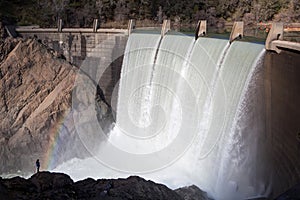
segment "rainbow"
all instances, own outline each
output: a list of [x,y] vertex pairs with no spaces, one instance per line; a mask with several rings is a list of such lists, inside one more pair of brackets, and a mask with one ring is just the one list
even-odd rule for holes
[[54,124],[50,127],[48,136],[49,140],[48,145],[44,154],[43,159],[42,157],[41,168],[43,170],[49,170],[53,169],[56,165],[58,161],[61,150],[64,146],[63,142],[64,135],[69,134],[64,125],[70,123],[71,123],[71,118],[72,120],[70,109],[61,114],[58,114],[58,117]]

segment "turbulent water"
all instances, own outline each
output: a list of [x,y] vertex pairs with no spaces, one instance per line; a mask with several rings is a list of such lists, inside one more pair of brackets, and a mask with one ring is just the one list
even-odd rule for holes
[[[235,41],[231,45],[225,40],[206,38],[200,38],[196,41],[191,37],[179,34],[168,34],[162,38],[159,34],[132,33],[129,37],[125,51],[118,94],[117,115],[116,123],[109,136],[105,141],[98,144],[99,148],[91,150],[93,157],[84,160],[74,159],[56,168],[55,171],[63,171],[70,174],[75,179],[81,179],[87,176],[99,177],[120,177],[135,174],[163,183],[173,188],[193,184],[208,192],[214,199],[241,199],[268,195],[271,186],[268,168],[268,147],[264,139],[265,129],[264,124],[265,116],[264,111],[263,92],[260,86],[261,80],[261,60],[264,54],[263,45]],[[90,137],[91,143],[94,138]]]

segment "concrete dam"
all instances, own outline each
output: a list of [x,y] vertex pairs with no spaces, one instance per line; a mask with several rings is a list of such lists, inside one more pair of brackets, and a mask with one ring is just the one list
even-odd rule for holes
[[[299,44],[282,41],[283,30],[280,25],[273,25],[265,45],[239,41],[235,39],[243,36],[242,24],[235,24],[229,40],[201,37],[207,33],[205,24],[199,24],[195,37],[188,36],[170,31],[166,21],[161,33],[135,30],[131,31],[129,37],[123,33],[56,33],[50,38],[48,33],[21,33],[25,37],[35,35],[63,53],[67,60],[86,67],[87,72],[97,81],[116,111],[116,123],[105,141],[97,139],[100,127],[92,122],[94,116],[83,110],[80,116],[85,116],[85,123],[90,120],[90,129],[78,132],[83,142],[93,156],[83,160],[75,159],[64,163],[53,170],[68,172],[75,180],[88,176],[98,177],[118,177],[137,174],[175,188],[176,187],[194,184],[208,193],[213,199],[248,199],[262,197],[275,197],[300,181],[300,111],[298,107],[300,100],[300,63]],[[84,135],[95,135],[91,138]],[[78,119],[77,124],[83,123]]]
[[112,92],[114,87],[119,79],[124,51],[126,43],[128,37],[127,30],[121,29],[100,29],[96,32],[91,29],[69,28],[63,29],[59,33],[57,29],[42,29],[31,27],[20,27],[16,29],[16,33],[24,38],[36,38],[63,56],[68,61],[79,67],[81,66],[86,59],[88,62],[101,63],[101,69],[104,69],[103,74],[99,83],[106,97],[107,101],[111,101]]

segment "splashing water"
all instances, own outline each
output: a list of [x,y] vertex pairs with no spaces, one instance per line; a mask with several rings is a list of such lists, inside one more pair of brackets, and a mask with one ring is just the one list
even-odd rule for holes
[[123,177],[133,173],[165,184],[173,188],[193,184],[208,192],[215,199],[240,199],[268,195],[270,183],[267,168],[267,161],[259,157],[266,158],[267,147],[263,143],[264,126],[262,122],[264,117],[262,103],[255,100],[263,98],[260,88],[254,86],[260,74],[260,60],[264,55],[263,45],[240,42],[234,42],[229,46],[228,41],[209,38],[200,38],[196,41],[191,37],[175,34],[168,34],[163,38],[158,34],[133,33],[129,37],[126,48],[122,68],[120,86],[118,94],[117,121],[108,138],[100,144],[97,150],[92,152],[93,157],[82,160],[74,159],[57,167],[54,171],[63,171],[68,173],[76,180],[89,176],[99,178]]

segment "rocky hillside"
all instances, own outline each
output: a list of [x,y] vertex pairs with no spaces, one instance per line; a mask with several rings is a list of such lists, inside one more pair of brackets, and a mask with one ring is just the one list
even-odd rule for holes
[[[34,164],[36,159],[40,157],[43,165],[47,164],[47,155],[51,146],[55,140],[64,140],[63,145],[58,146],[59,152],[55,157],[58,163],[64,159],[72,157],[79,157],[87,154],[77,135],[74,126],[71,115],[72,91],[74,87],[74,82],[78,69],[67,62],[58,54],[37,41],[33,39],[26,40],[7,38],[4,40],[0,40],[0,143],[0,173],[30,172],[34,171]],[[105,103],[101,103],[102,119],[110,116],[109,107]],[[95,97],[99,101],[103,101],[103,95],[100,87]],[[57,138],[56,132],[63,129],[63,138]]]
[[273,20],[285,22],[299,22],[300,16],[300,0],[257,0],[253,1],[247,0],[174,0],[150,0],[134,1],[124,0],[120,1],[116,0],[83,0],[79,1],[69,0],[55,0],[51,1],[45,0],[30,0],[26,1],[14,0],[2,0],[0,3],[0,18],[2,16],[9,19],[20,25],[39,25],[43,27],[56,27],[58,18],[63,19],[65,27],[91,27],[95,18],[101,20],[101,26],[114,27],[122,25],[126,28],[128,18],[144,21],[140,25],[149,25],[155,23],[161,23],[163,18],[168,18],[174,21],[179,21],[184,25],[188,25],[201,19],[208,19],[208,24],[214,26],[224,21],[231,22],[237,20],[244,20],[247,24]]
[[103,179],[95,180],[90,178],[80,181],[74,183],[72,179],[67,175],[60,173],[42,172],[35,174],[28,179],[26,179],[20,177],[16,177],[9,179],[0,179],[0,199],[21,199],[25,200],[28,199],[32,200],[37,199],[61,199],[65,200],[70,199],[112,199],[125,200],[129,199],[152,200],[208,200],[207,195],[198,188],[194,187],[202,194],[196,197],[187,194],[193,192],[186,188],[184,190],[180,189],[174,191],[163,185],[152,182],[136,176],[132,176],[126,179]]

